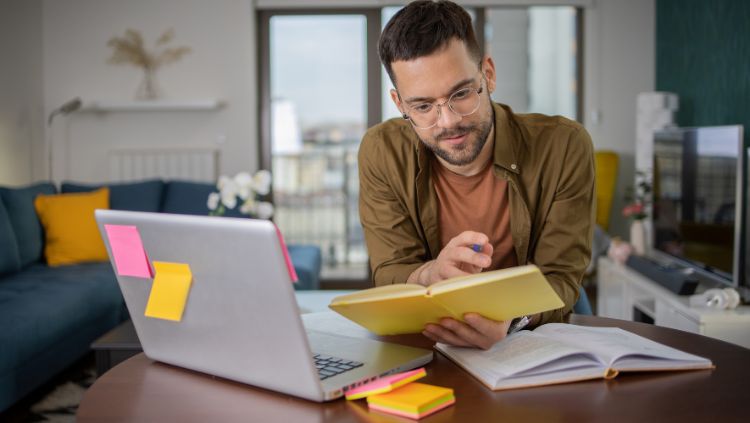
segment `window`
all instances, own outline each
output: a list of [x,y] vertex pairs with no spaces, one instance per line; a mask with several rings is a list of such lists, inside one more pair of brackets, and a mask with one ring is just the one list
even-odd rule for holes
[[[258,12],[259,28],[261,115],[261,166],[272,171],[276,221],[289,242],[315,244],[321,247],[324,259],[323,279],[368,280],[367,255],[358,214],[358,177],[356,155],[362,136],[368,127],[400,114],[390,98],[391,83],[377,56],[377,41],[384,25],[401,7],[308,10],[304,9],[262,10]],[[509,104],[518,112],[533,111],[575,118],[580,115],[579,69],[581,65],[578,46],[580,12],[571,7],[545,7],[511,8],[470,8],[480,44],[493,56],[498,72],[498,88],[493,95],[494,100]]]
[[380,103],[372,104],[370,91],[379,93],[379,86],[371,87],[368,80],[373,54],[376,73],[378,68],[376,47],[368,44],[368,28],[379,28],[379,15],[357,11],[261,11],[261,39],[262,147],[263,167],[270,168],[274,178],[273,195],[276,210],[275,220],[289,242],[319,245],[324,260],[323,279],[368,279],[368,260],[358,213],[358,179],[356,157],[359,143],[366,129],[380,121],[380,114],[372,112],[374,107],[379,111]]
[[579,71],[581,64],[578,35],[580,30],[579,12],[575,7],[557,6],[552,7],[504,8],[487,8],[485,14],[485,51],[493,57],[497,73],[497,88],[492,96],[494,100],[511,106],[515,112],[525,113],[530,112],[564,116],[574,120],[580,117]]

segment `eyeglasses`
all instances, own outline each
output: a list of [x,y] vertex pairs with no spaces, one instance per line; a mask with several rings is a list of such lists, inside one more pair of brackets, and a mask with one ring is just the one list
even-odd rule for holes
[[403,115],[403,118],[409,120],[416,129],[429,129],[437,125],[441,115],[440,109],[447,105],[452,112],[462,117],[462,118],[472,114],[478,110],[480,103],[480,95],[484,89],[480,84],[480,88],[466,87],[455,92],[443,103],[420,103],[415,105],[407,106],[409,113]]

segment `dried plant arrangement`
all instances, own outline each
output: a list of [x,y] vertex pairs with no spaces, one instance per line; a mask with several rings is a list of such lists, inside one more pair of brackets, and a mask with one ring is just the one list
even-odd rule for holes
[[140,32],[132,29],[127,29],[123,37],[112,37],[106,44],[113,49],[113,53],[107,62],[111,64],[124,64],[136,66],[144,71],[144,78],[140,85],[136,94],[136,98],[142,100],[152,100],[158,98],[160,94],[155,81],[155,72],[162,66],[176,62],[192,50],[187,46],[176,47],[164,47],[174,39],[174,29],[168,29],[156,41],[155,50],[150,51],[145,48],[143,37]]

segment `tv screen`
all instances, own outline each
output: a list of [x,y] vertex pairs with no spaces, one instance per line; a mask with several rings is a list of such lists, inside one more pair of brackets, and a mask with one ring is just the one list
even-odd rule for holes
[[740,241],[742,199],[741,186],[744,156],[741,126],[679,128],[656,132],[654,139],[653,186],[653,248],[724,282],[738,284],[741,276],[740,261],[741,248]]

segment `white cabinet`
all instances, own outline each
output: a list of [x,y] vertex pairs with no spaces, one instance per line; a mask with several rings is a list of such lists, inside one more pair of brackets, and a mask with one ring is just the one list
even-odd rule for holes
[[669,306],[666,302],[657,300],[655,306],[655,321],[658,321],[660,326],[662,326],[694,333],[702,333],[699,321],[683,313],[677,308]]
[[689,307],[688,296],[679,296],[670,291],[630,268],[614,263],[611,259],[604,257],[598,260],[597,283],[598,287],[597,302],[597,314],[604,317],[641,321],[716,338],[750,348],[750,306],[742,306],[732,310],[719,310]]

